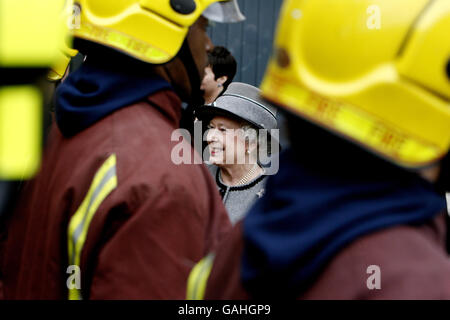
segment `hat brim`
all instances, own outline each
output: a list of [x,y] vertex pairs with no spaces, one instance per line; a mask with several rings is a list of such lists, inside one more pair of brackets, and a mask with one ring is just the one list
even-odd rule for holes
[[199,107],[195,108],[195,116],[200,120],[210,120],[214,117],[217,116],[221,116],[232,119],[232,120],[240,122],[247,122],[254,126],[258,128],[262,128],[262,127],[229,111],[216,107],[212,105],[204,105]]
[[[246,122],[250,124],[258,129],[265,129],[259,124],[252,122],[224,109],[216,107],[212,105],[205,105],[194,108],[194,113],[195,117],[202,121],[207,121],[207,122],[211,121],[214,117],[218,116],[222,116],[238,122]],[[281,152],[281,145],[278,139],[272,135],[272,131],[269,131],[269,135],[270,139],[272,139],[278,144],[279,148],[279,152]],[[272,155],[274,154],[276,153],[272,153]]]

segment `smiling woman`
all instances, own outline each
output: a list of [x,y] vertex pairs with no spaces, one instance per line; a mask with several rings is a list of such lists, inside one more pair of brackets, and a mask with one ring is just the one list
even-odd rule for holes
[[209,152],[209,168],[215,178],[232,223],[235,223],[241,219],[255,201],[263,196],[266,178],[265,171],[259,160],[259,155],[268,153],[266,147],[273,138],[259,133],[260,129],[272,130],[277,128],[277,122],[275,110],[259,98],[259,89],[243,83],[231,83],[226,92],[212,104],[198,108],[196,114],[200,120],[209,122],[206,138]]
[[[256,163],[256,152],[257,143],[256,139],[246,139],[244,128],[244,123],[221,116],[215,116],[210,122],[208,126],[207,140],[210,154],[209,162],[213,164],[223,166],[240,164],[248,166],[254,166]],[[249,126],[245,126],[245,128],[249,128],[254,129]],[[231,183],[233,183],[232,178],[234,177],[230,177]],[[252,135],[256,138],[256,134]]]

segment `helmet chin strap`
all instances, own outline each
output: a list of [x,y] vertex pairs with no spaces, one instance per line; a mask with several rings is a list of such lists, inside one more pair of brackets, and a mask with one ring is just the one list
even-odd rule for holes
[[188,101],[183,101],[190,105],[195,106],[199,106],[204,104],[204,99],[202,93],[200,89],[201,84],[201,80],[197,69],[196,64],[192,55],[187,39],[185,39],[180,50],[177,55],[182,62],[188,74],[189,79],[191,87],[191,94]]

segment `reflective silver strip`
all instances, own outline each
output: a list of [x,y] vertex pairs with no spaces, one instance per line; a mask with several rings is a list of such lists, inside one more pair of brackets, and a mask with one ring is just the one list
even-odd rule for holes
[[76,244],[85,226],[86,220],[90,209],[92,204],[96,199],[98,195],[106,184],[110,181],[109,180],[116,176],[116,167],[114,166],[107,171],[100,183],[94,191],[91,197],[88,205],[85,211],[82,222],[79,224],[74,232],[72,237],[73,247],[74,249],[72,255],[72,259],[71,263],[73,264],[75,262],[76,248]]

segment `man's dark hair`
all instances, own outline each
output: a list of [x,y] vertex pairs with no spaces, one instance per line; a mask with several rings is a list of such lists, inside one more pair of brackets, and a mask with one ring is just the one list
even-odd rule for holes
[[227,76],[227,81],[223,84],[224,88],[223,93],[227,89],[228,85],[232,82],[237,70],[237,64],[235,59],[232,55],[229,50],[224,47],[220,46],[216,46],[214,49],[208,52],[208,62],[215,76],[215,80],[223,76]]

